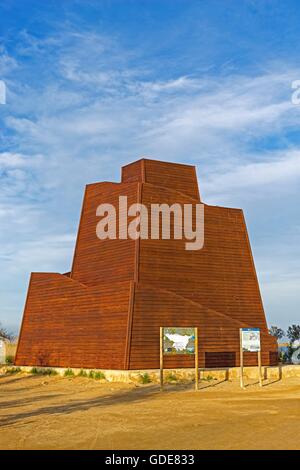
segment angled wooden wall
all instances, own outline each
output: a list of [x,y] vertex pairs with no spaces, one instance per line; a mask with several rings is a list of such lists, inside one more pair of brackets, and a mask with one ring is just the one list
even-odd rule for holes
[[125,367],[124,352],[126,348],[128,320],[128,310],[131,298],[131,282],[123,282],[112,285],[107,284],[96,288],[88,287],[60,274],[34,273],[31,277],[29,294],[25,311],[16,360],[16,364],[21,364],[41,366],[76,367],[117,369]]

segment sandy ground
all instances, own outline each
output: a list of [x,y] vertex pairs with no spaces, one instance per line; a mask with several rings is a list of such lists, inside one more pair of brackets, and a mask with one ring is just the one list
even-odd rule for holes
[[103,383],[84,378],[43,377],[21,374],[16,375],[0,377],[0,449],[178,449],[300,449],[300,378],[292,378],[265,384],[261,390],[257,384],[250,384],[244,391],[240,389],[238,382],[202,383],[200,392],[195,392],[190,385],[168,385],[162,394],[157,385],[135,385]]

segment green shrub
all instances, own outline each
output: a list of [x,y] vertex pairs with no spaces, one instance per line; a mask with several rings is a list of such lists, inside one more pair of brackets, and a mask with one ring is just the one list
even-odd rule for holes
[[58,373],[55,369],[49,368],[48,369],[44,369],[42,372],[42,375],[54,376],[58,375]]
[[104,379],[106,378],[104,373],[100,371],[98,371],[90,370],[88,374],[84,371],[83,371],[81,375],[81,370],[79,375],[82,376],[87,377],[91,379],[99,380]]
[[7,369],[6,372],[6,374],[15,374],[21,372],[21,371],[20,367],[16,367],[16,368]]
[[74,377],[75,375],[72,369],[68,368],[69,369],[65,370],[64,375],[66,377]]
[[36,375],[40,375],[55,376],[58,374],[56,370],[51,368],[44,369],[35,367],[33,367],[30,371],[31,374]]
[[178,380],[176,376],[177,375],[175,375],[171,373],[169,373],[166,378],[167,381],[170,382],[176,382]]
[[204,377],[200,379],[203,381],[207,381],[209,382],[216,379],[212,376],[210,375],[206,375],[208,376],[204,376]]
[[151,382],[151,379],[148,373],[144,373],[139,376],[139,379],[140,383],[145,384],[147,384]]
[[6,357],[5,361],[7,365],[13,365],[14,363],[14,356],[9,355],[7,356]]
[[88,376],[87,372],[83,369],[81,369],[78,375],[80,377],[88,377]]
[[99,371],[97,372],[95,372],[94,377],[95,380],[99,380],[103,379],[104,381],[105,377],[105,374],[103,372]]

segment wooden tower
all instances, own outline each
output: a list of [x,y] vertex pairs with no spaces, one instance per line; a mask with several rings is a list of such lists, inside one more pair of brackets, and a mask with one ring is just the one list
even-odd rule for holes
[[[71,273],[66,274],[50,273],[32,273],[30,281],[16,358],[16,365],[30,365],[114,369],[150,369],[159,367],[159,326],[197,326],[199,331],[199,367],[226,367],[239,365],[239,327],[257,327],[261,329],[262,347],[262,361],[264,365],[277,363],[277,341],[269,335],[246,226],[242,210],[205,205],[205,247],[198,251],[186,251],[185,240],[148,240],[116,239],[99,240],[96,235],[96,226],[99,220],[95,212],[100,203],[109,203],[118,208],[119,196],[128,196],[128,205],[138,202],[148,206],[153,203],[197,204],[201,201],[194,166],[142,159],[122,168],[122,183],[103,182],[87,185],[85,193]],[[166,358],[165,367],[193,367],[193,358],[179,355]],[[255,365],[256,355],[246,352],[244,361],[246,365]]]

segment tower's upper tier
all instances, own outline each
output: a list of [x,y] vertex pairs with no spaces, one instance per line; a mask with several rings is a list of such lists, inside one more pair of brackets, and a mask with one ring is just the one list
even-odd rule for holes
[[183,193],[196,200],[200,199],[196,172],[196,168],[194,166],[182,164],[165,162],[143,158],[139,160],[122,167],[122,183],[129,182],[142,182],[173,189]]

